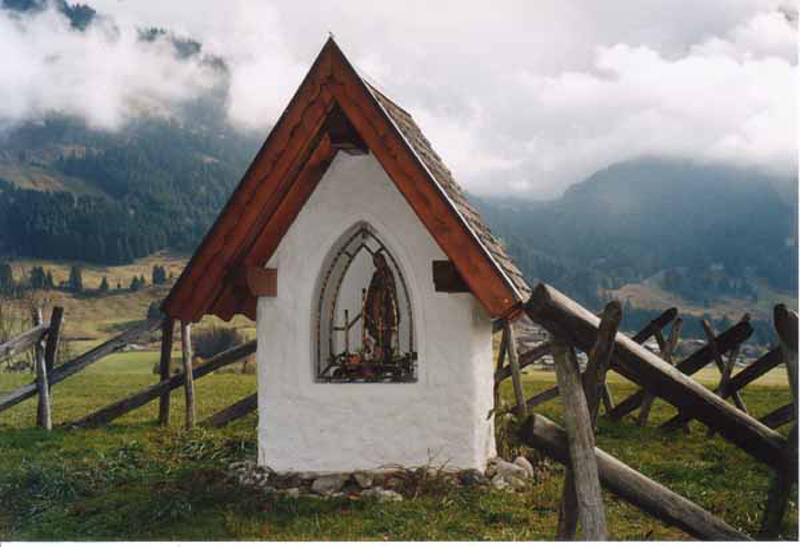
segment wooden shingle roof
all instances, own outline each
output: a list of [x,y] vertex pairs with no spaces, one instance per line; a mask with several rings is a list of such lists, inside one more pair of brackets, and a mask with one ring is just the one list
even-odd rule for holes
[[329,39],[226,205],[162,305],[162,309],[168,316],[185,321],[196,321],[206,314],[214,314],[227,321],[238,312],[254,319],[257,298],[248,291],[247,270],[266,264],[337,153],[353,145],[373,154],[476,297],[492,317],[505,317],[515,313],[530,294],[529,287],[500,242],[494,237],[410,115],[359,76],[333,40]]

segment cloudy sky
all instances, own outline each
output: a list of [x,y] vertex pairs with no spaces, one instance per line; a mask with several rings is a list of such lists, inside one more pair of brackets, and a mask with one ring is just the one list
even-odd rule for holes
[[54,110],[84,116],[91,125],[113,129],[121,128],[140,106],[168,111],[170,106],[199,95],[215,84],[212,72],[198,63],[181,63],[167,45],[137,43],[135,29],[144,26],[164,27],[201,41],[206,52],[224,56],[232,70],[226,110],[232,123],[245,129],[265,131],[276,119],[330,32],[356,66],[412,113],[463,185],[472,192],[554,197],[571,184],[612,163],[644,155],[664,155],[753,166],[785,174],[797,171],[797,21],[795,3],[788,0],[646,0],[449,2],[445,1],[347,2],[164,0],[85,0],[116,23],[92,25],[84,35],[71,30],[53,10],[25,19],[0,15],[0,51],[4,51],[0,73],[0,123],[32,119]]

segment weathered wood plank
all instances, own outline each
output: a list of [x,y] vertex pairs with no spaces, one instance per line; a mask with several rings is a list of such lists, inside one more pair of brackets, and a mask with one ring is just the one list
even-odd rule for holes
[[796,420],[796,411],[793,403],[789,403],[759,418],[759,421],[769,428],[776,429],[792,421]]
[[[640,384],[646,389],[680,409],[689,411],[693,417],[708,425],[717,427],[721,435],[758,459],[772,466],[779,466],[781,461],[781,449],[785,441],[778,433],[768,428],[750,416],[730,406],[722,399],[653,354],[623,334],[618,333],[615,339],[612,367],[622,375]],[[556,290],[544,284],[539,284],[533,292],[531,299],[525,305],[525,310],[533,320],[567,342],[584,351],[590,351],[596,337],[599,319],[588,311]]]
[[[671,322],[677,316],[677,308],[672,307],[666,310],[634,335],[633,340],[638,343],[642,343],[652,336],[654,332]],[[544,342],[519,355],[520,370],[521,370],[537,361],[546,355],[551,354],[550,342]],[[499,382],[511,376],[511,372],[509,367],[505,367],[495,372],[495,382]],[[497,321],[492,325],[496,332],[503,327],[495,328],[498,323]]]
[[[44,340],[41,339],[36,342],[35,349],[36,384],[39,395],[37,410],[37,426],[48,431],[52,431],[52,424],[50,394],[45,356],[46,350]],[[33,311],[33,323],[37,326],[43,325],[42,310],[38,308]]]
[[48,333],[49,324],[41,324],[1,344],[0,345],[0,362],[7,360],[19,353],[25,351],[37,343]]
[[245,416],[257,409],[258,405],[258,394],[255,393],[242,399],[220,411],[200,423],[200,427],[223,427],[229,423]]
[[[570,481],[574,488],[577,514],[585,540],[604,540],[606,536],[605,516],[594,449],[594,435],[591,418],[573,349],[557,338],[553,342],[553,352],[558,382],[563,403],[563,412],[569,444],[569,459],[572,480],[566,479],[565,488],[569,488]],[[567,504],[564,508],[563,514],[567,514],[575,509]]]
[[[722,356],[724,352],[720,351],[716,344],[716,334],[708,321],[704,319],[700,322],[706,335],[708,343],[711,347],[715,362],[723,380],[727,385],[726,374],[727,367],[723,360]],[[743,401],[738,393],[734,392],[731,395],[736,406],[741,410],[746,412],[746,408]],[[741,322],[749,322],[749,315],[746,315]],[[734,346],[730,351],[735,351],[738,346]]]
[[797,483],[798,435],[798,427],[795,423],[790,433],[784,449],[785,464],[783,469],[777,470],[772,479],[758,537],[762,539],[776,539],[779,535],[793,485]]
[[622,307],[618,300],[613,300],[606,305],[600,323],[596,340],[589,354],[586,369],[581,379],[591,420],[592,428],[596,429],[597,418],[599,410],[599,403],[606,385],[606,376],[610,363],[614,342],[622,316]]
[[[122,348],[158,326],[160,320],[148,320],[137,326],[98,346],[76,358],[53,369],[48,376],[48,380],[50,388],[56,384],[77,373],[106,356]],[[0,411],[5,410],[37,394],[37,387],[35,382],[21,387],[10,393],[0,397]]]
[[45,350],[45,362],[48,373],[55,368],[55,363],[60,342],[64,319],[64,307],[57,306],[52,309],[49,325]]
[[513,327],[511,323],[507,322],[504,329],[504,334],[506,338],[507,342],[506,348],[510,366],[512,371],[512,381],[516,404],[515,411],[517,415],[520,419],[524,419],[527,415],[527,410],[522,383],[516,344],[516,340]]
[[[660,340],[659,345],[661,349],[661,357],[668,363],[673,364],[672,355],[677,345],[680,332],[682,325],[682,318],[677,318],[673,324],[670,333],[668,341]],[[640,427],[646,426],[652,406],[655,400],[655,396],[651,393],[647,392],[641,406],[640,413],[637,422]]]
[[[622,314],[621,306],[618,301],[612,301],[605,307],[598,332],[597,339],[589,355],[585,372],[581,376],[581,382],[588,409],[592,433],[596,432],[596,426],[600,399],[604,390],[607,390],[605,377],[612,351],[614,337],[618,329]],[[576,533],[577,521],[577,502],[575,486],[575,476],[572,469],[568,469],[565,475],[559,512],[558,531],[557,538],[561,540],[573,539]],[[579,370],[575,361],[575,369]]]
[[[700,370],[714,358],[709,347],[705,345],[676,365],[676,369],[683,374],[690,376]],[[725,351],[745,341],[753,332],[752,327],[747,323],[738,323],[720,335],[716,340],[718,347]],[[644,399],[645,390],[638,390],[615,407],[614,411],[608,416],[613,419],[618,420],[639,408]]]
[[185,379],[184,383],[185,391],[185,421],[186,429],[190,429],[194,427],[196,419],[196,411],[192,355],[191,330],[191,324],[187,322],[181,322],[181,337],[182,359]]
[[[161,382],[170,378],[171,372],[171,356],[173,343],[174,329],[174,319],[167,317],[163,320],[162,327],[161,347],[159,365],[159,373]],[[170,420],[170,392],[166,392],[159,398],[159,425],[164,426],[168,425]]]
[[725,392],[719,395],[726,399],[730,392],[739,391],[783,362],[782,353],[780,347],[775,347],[739,372],[739,373],[733,376],[727,386]]
[[774,307],[774,321],[775,329],[779,336],[781,348],[794,404],[798,407],[798,316],[796,312],[789,310],[784,304],[780,304]]
[[[750,538],[702,508],[626,465],[598,448],[593,448],[601,484],[617,496],[663,522],[675,526],[698,539],[742,541]],[[521,428],[521,440],[530,446],[542,451],[548,456],[564,464],[568,464],[570,460],[567,434],[563,429],[543,416],[534,413]]]
[[[185,381],[185,375],[177,374],[159,383],[96,411],[71,425],[78,427],[96,427],[109,422],[125,414],[142,406],[166,393],[183,386]],[[215,371],[224,366],[237,362],[256,351],[256,341],[251,341],[220,353],[193,370],[194,379],[197,380]]]

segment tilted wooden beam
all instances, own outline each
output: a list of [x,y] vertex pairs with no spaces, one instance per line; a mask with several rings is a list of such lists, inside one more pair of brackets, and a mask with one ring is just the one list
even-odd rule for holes
[[[186,376],[179,374],[145,389],[133,395],[116,402],[90,414],[70,425],[78,427],[95,427],[109,422],[118,417],[138,408],[160,396],[184,385]],[[193,378],[197,380],[228,364],[234,363],[255,352],[257,346],[256,341],[251,341],[235,347],[218,354],[193,370]]]
[[10,359],[14,355],[24,351],[36,344],[47,334],[49,327],[49,323],[43,323],[1,344],[0,345],[0,362]]
[[[156,328],[160,325],[161,319],[151,319],[109,340],[76,358],[53,369],[48,375],[48,382],[50,387],[79,372],[91,364],[116,351]],[[0,411],[7,409],[37,394],[37,384],[34,382],[21,387],[10,393],[0,397]]]
[[[705,345],[675,366],[675,369],[685,375],[690,376],[700,370],[713,359],[712,351],[709,346]],[[753,332],[752,327],[747,323],[738,323],[723,333],[716,339],[718,348],[726,351],[746,340]],[[617,405],[608,416],[613,419],[619,419],[638,408],[645,399],[646,390],[639,390]]]
[[[785,442],[781,435],[765,426],[750,416],[728,405],[724,400],[673,367],[623,334],[617,334],[615,338],[612,365],[618,373],[638,383],[651,392],[706,424],[715,427],[721,435],[758,459],[774,467],[782,465],[782,448]],[[553,288],[540,283],[524,307],[530,318],[552,333],[585,352],[590,351],[597,337],[597,331],[600,320],[587,310]]]
[[[654,517],[666,523],[677,527],[698,539],[744,541],[750,538],[695,504],[626,465],[595,446],[594,452],[597,460],[597,467],[601,484],[616,495]],[[543,416],[534,413],[521,427],[521,440],[530,446],[542,451],[548,456],[564,464],[569,463],[569,451],[566,432],[560,427]]]
[[258,405],[258,394],[255,393],[242,399],[220,411],[200,423],[201,427],[223,427],[229,423],[245,416],[257,409]]

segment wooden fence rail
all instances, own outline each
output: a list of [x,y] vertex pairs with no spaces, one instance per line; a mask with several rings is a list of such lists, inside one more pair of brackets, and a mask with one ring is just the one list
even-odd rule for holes
[[[603,486],[624,500],[665,523],[675,526],[698,539],[742,541],[750,538],[692,502],[631,468],[598,448],[594,449],[600,481]],[[536,414],[530,416],[521,429],[521,440],[526,444],[542,451],[548,456],[564,464],[569,464],[569,448],[566,432],[560,427],[543,416]]]
[[47,335],[49,328],[49,323],[43,323],[1,344],[0,345],[0,362],[5,361],[17,354],[25,351],[41,341]]
[[[186,380],[186,375],[179,374],[114,403],[94,412],[70,425],[77,427],[97,427],[140,407],[151,401],[184,385]],[[255,352],[256,348],[256,341],[251,341],[235,347],[218,354],[193,370],[193,379],[198,379],[224,366],[238,361]]]
[[226,408],[219,411],[199,424],[203,427],[222,427],[238,419],[243,417],[257,409],[258,405],[258,394],[254,393],[240,400]]
[[[147,320],[141,324],[115,337],[74,359],[55,368],[48,372],[48,381],[50,389],[56,384],[77,373],[106,356],[121,349],[128,344],[156,328],[160,324],[160,320]],[[21,387],[10,393],[0,397],[0,411],[3,411],[23,401],[36,395],[38,391],[37,383],[34,382]]]
[[[687,376],[691,376],[711,362],[713,358],[713,353],[709,345],[705,345],[677,364],[674,368],[679,372]],[[738,323],[721,334],[716,340],[717,346],[723,352],[728,351],[733,347],[742,343],[752,334],[753,330],[749,323]],[[640,389],[616,406],[609,415],[610,419],[618,420],[637,409],[644,401],[647,390]]]
[[[781,467],[783,462],[782,449],[785,441],[781,435],[765,426],[750,416],[728,405],[724,400],[621,333],[615,337],[612,366],[616,371],[709,426],[715,427],[721,435],[758,459],[774,467]],[[532,319],[556,336],[561,337],[569,343],[585,352],[591,349],[597,337],[597,331],[600,319],[556,290],[544,284],[538,284],[524,309]],[[752,331],[750,325],[745,325],[747,330]]]

